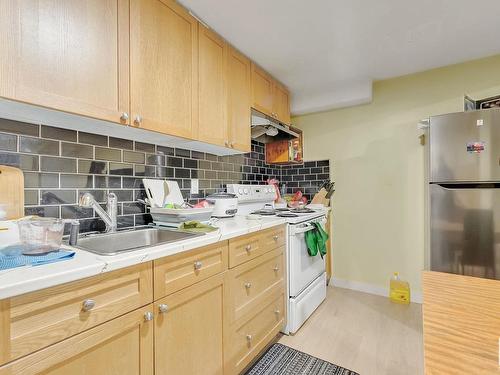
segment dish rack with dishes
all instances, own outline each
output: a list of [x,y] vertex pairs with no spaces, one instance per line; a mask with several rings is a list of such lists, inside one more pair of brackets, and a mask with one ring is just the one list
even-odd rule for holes
[[148,179],[142,179],[146,193],[147,199],[146,203],[149,209],[155,225],[173,227],[179,227],[183,222],[191,221],[208,222],[213,212],[213,207],[194,208],[184,201],[178,183],[175,181]]

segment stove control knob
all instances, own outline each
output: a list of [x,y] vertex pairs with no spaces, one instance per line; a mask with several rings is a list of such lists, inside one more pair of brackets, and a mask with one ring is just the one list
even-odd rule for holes
[[240,188],[239,187],[238,192],[241,196],[243,194],[243,190],[244,189]]
[[245,188],[244,190],[244,194],[247,195],[249,192],[248,188]]

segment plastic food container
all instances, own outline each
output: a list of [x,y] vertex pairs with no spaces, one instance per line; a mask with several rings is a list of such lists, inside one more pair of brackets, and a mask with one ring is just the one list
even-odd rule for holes
[[64,221],[60,219],[32,217],[24,219],[18,221],[19,237],[23,250],[23,254],[28,255],[42,254],[59,250],[61,246],[64,229]]

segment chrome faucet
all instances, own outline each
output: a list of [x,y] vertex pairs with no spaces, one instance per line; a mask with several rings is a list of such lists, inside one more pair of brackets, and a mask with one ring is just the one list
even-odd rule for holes
[[85,193],[80,197],[79,202],[79,206],[86,208],[93,208],[95,211],[106,224],[106,232],[117,232],[117,196],[113,193],[109,193],[107,196],[107,209],[106,211],[98,204],[93,195],[89,193]]

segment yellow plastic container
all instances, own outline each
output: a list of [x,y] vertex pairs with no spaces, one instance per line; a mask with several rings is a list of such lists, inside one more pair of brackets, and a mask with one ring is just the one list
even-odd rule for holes
[[390,281],[390,301],[401,304],[410,304],[410,287],[408,282],[404,281],[399,278],[399,273],[395,272],[393,276]]

